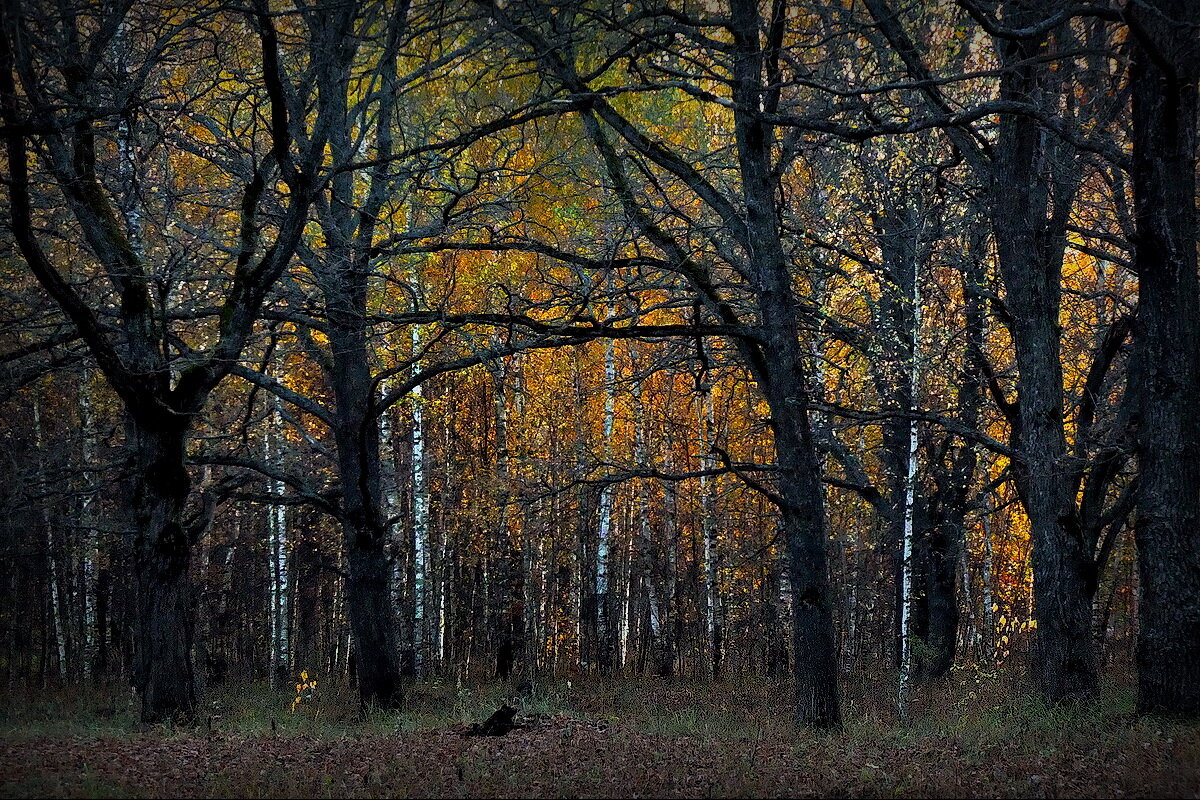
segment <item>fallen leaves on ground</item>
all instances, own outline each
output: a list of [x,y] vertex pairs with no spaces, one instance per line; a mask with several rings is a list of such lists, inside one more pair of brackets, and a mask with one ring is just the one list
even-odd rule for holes
[[17,738],[0,740],[0,797],[882,797],[1200,797],[1200,744],[1194,739],[1133,742],[1130,730],[1099,731],[1087,745],[1074,741],[1033,751],[1019,741],[984,745],[945,736],[916,737],[905,743],[816,734],[772,739],[726,739],[653,735],[568,714],[518,716],[519,728],[501,737],[470,737],[468,725],[390,735],[347,735],[327,740],[305,736],[248,736],[209,732],[158,731],[121,737]]

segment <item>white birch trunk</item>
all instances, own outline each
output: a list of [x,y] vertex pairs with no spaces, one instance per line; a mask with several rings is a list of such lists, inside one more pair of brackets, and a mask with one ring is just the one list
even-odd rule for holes
[[[286,506],[275,502],[268,509],[268,560],[269,658],[268,683],[274,689],[280,672],[290,675],[289,592],[287,517]],[[283,454],[282,419],[277,399],[270,423],[264,437],[264,460],[276,470],[282,470]],[[282,481],[272,478],[268,483],[271,494],[278,497],[284,493],[285,488]]]
[[81,507],[81,521],[84,531],[84,544],[82,560],[82,576],[84,600],[83,647],[82,675],[86,680],[91,678],[98,647],[98,632],[96,628],[98,541],[98,535],[94,511],[94,493],[90,490],[95,478],[96,459],[95,426],[91,400],[90,371],[85,370],[81,380],[80,395],[80,416],[82,439],[82,458],[89,485],[82,498]]
[[[425,627],[428,562],[429,502],[424,432],[424,402],[423,389],[419,384],[410,392],[412,413],[411,446],[412,478],[412,548],[414,555],[414,656],[417,673],[421,674],[424,667],[426,642],[428,637]],[[418,352],[420,345],[419,332],[414,328],[412,334],[413,352]]]
[[439,552],[439,561],[441,572],[438,584],[437,600],[435,610],[436,628],[435,655],[437,663],[440,667],[446,662],[446,637],[448,609],[448,589],[452,572],[449,568],[449,543],[444,531]]
[[[703,567],[705,628],[709,674],[715,678],[721,659],[717,610],[720,605],[718,573],[718,549],[716,515],[716,480],[704,474],[698,483],[701,497],[701,527],[703,543]],[[698,419],[701,436],[700,462],[702,470],[714,469],[717,463],[714,456],[715,436],[715,419],[710,385],[701,386],[699,398]]]
[[[594,589],[597,606],[598,644],[602,650],[608,646],[609,636],[608,602],[609,554],[613,512],[613,486],[605,485],[601,490],[599,498],[599,509],[596,576]],[[610,338],[606,341],[605,360],[605,391],[602,430],[606,466],[611,463],[613,451],[613,435],[615,419],[615,390],[616,374],[614,340]]]
[[904,511],[904,524],[901,579],[901,650],[900,680],[898,698],[898,709],[902,717],[907,716],[914,672],[911,632],[913,607],[913,581],[914,565],[913,561],[914,539],[913,523],[915,492],[917,477],[917,434],[915,420],[909,420],[909,454],[906,464]]
[[32,411],[36,453],[37,477],[38,494],[44,495],[38,501],[39,513],[46,536],[47,556],[47,582],[50,605],[50,620],[58,663],[57,668],[60,680],[66,681],[67,673],[67,642],[59,591],[58,565],[55,553],[56,542],[52,528],[48,502],[44,494],[47,489],[47,483],[44,456],[44,446],[40,394],[34,390]]
[[960,584],[963,602],[967,612],[967,621],[965,634],[960,640],[967,647],[974,649],[978,652],[978,648],[981,640],[972,592],[970,572],[969,550],[965,545],[965,535],[964,538],[964,546],[959,561]]
[[[629,535],[625,553],[626,573],[626,580],[622,596],[620,617],[617,638],[617,663],[622,671],[626,666],[627,662],[630,631],[630,615],[632,607],[633,593],[633,566],[635,557],[634,546],[634,535]],[[627,530],[633,531],[633,520],[627,520]]]
[[[394,528],[390,522],[395,516],[400,504],[395,455],[396,435],[392,416],[392,408],[387,408],[380,414],[378,431],[383,499],[383,512],[389,521],[389,530],[387,538],[393,544],[389,592],[392,613],[398,616],[401,612],[403,579]],[[386,397],[392,386],[391,379],[385,379],[380,382],[379,392],[380,400]]]
[[[907,717],[914,673],[914,660],[911,631],[914,601],[913,592],[914,515],[918,474],[918,432],[916,420],[910,416],[908,423],[908,457],[906,461],[903,542],[901,573],[901,657],[898,699],[898,710],[902,718]],[[909,398],[910,412],[917,406],[920,381],[920,351],[921,303],[920,282],[915,258],[913,264],[911,304],[912,320],[911,340],[912,344],[908,367]]]

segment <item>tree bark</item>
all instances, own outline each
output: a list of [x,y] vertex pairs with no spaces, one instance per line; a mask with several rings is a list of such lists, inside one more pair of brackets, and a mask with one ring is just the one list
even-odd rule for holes
[[330,304],[335,312],[330,314],[330,343],[337,356],[331,376],[335,399],[334,433],[336,441],[341,494],[340,514],[348,568],[345,586],[347,605],[356,656],[357,676],[361,703],[395,708],[401,698],[397,619],[391,608],[391,563],[388,552],[390,527],[384,515],[379,448],[379,417],[375,412],[364,325],[360,314],[340,314],[335,303]]
[[142,700],[142,722],[151,723],[191,716],[196,707],[197,699],[191,651],[193,624],[193,593],[188,577],[191,543],[183,522],[183,513],[192,483],[186,467],[187,417],[176,418],[142,419],[132,416],[129,426],[136,479],[132,505],[135,526],[134,561],[139,613],[135,622],[134,685]]
[[1133,152],[1132,178],[1136,225],[1136,271],[1140,279],[1135,335],[1140,408],[1136,439],[1140,470],[1135,537],[1139,557],[1138,710],[1200,717],[1200,412],[1200,282],[1197,277],[1196,172],[1197,79],[1200,75],[1200,49],[1195,38],[1200,12],[1191,0],[1154,0],[1127,5],[1134,54],[1131,68]]
[[808,384],[791,272],[780,239],[780,222],[771,162],[771,133],[758,112],[767,96],[762,76],[769,57],[760,40],[758,6],[749,0],[733,0],[730,5],[734,47],[732,98],[741,111],[734,120],[748,243],[748,273],[753,281],[763,348],[758,363],[758,383],[770,408],[776,458],[778,501],[792,595],[792,674],[795,685],[794,721],[801,727],[835,728],[841,725],[833,616],[833,599],[829,583],[825,533],[824,488],[809,415]]
[[[1038,657],[1036,664],[1044,697],[1051,702],[1094,697],[1098,691],[1098,669],[1091,632],[1091,554],[1085,546],[1069,465],[1063,411],[1064,387],[1061,356],[1060,281],[1068,212],[1076,176],[1075,157],[1040,127],[1012,114],[1001,117],[992,170],[991,207],[997,254],[1013,320],[1012,331],[1019,374],[1019,446],[1023,459],[1018,471],[1031,530]],[[1000,99],[1041,105],[1050,77],[1045,65],[1035,64],[1041,41],[1025,40],[1004,43],[1004,61],[1010,66],[1001,81]],[[1014,2],[1005,22],[1015,25],[1040,19],[1033,5]]]

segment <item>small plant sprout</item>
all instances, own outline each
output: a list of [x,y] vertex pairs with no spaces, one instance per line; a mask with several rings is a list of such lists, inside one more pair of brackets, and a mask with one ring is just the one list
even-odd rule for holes
[[317,685],[317,681],[315,677],[310,679],[309,674],[306,670],[300,672],[299,681],[295,686],[296,694],[292,702],[291,709],[293,713],[301,703],[311,703],[315,697]]

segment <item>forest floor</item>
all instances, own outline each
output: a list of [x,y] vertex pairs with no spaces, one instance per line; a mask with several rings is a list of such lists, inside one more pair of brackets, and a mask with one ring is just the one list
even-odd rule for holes
[[[789,726],[789,694],[784,683],[737,677],[714,684],[685,680],[556,681],[517,697],[508,686],[427,682],[412,687],[401,711],[359,714],[348,686],[323,686],[292,709],[293,687],[225,686],[209,691],[203,723],[196,727],[138,726],[131,695],[100,688],[33,692],[10,689],[0,698],[0,798],[67,797],[1200,797],[1200,725],[1132,715],[1133,695],[1128,686],[1110,686],[1096,706],[1047,709],[1013,677],[969,669],[919,691],[906,723],[899,722],[891,705],[892,681],[847,681],[844,730],[836,734],[796,733]],[[517,707],[516,729],[502,736],[469,736],[470,729],[506,701]]]

